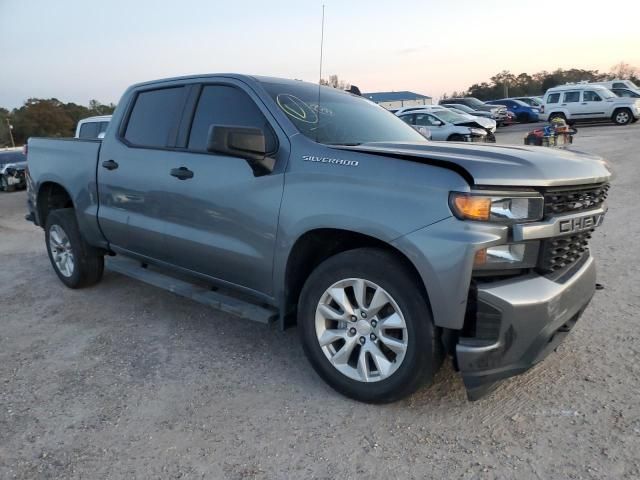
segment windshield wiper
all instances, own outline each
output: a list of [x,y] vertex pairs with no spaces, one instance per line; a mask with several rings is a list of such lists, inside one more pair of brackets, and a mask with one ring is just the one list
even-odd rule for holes
[[347,142],[339,143],[341,142],[338,142],[334,143],[325,143],[325,145],[332,146],[357,146],[362,145],[362,142]]

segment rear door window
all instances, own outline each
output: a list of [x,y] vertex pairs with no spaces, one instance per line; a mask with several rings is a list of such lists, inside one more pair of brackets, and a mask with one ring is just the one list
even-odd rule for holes
[[272,153],[276,150],[277,141],[266,119],[253,100],[245,92],[238,88],[224,85],[210,85],[203,87],[194,116],[188,143],[188,149],[203,152],[207,150],[207,142],[209,131],[212,125],[258,128],[262,129],[266,136],[266,151]]
[[99,122],[86,122],[81,125],[79,134],[79,138],[84,139],[94,139],[98,137],[98,132]]
[[564,103],[572,103],[579,102],[580,100],[580,91],[573,91],[569,92],[565,92],[564,95]]
[[549,104],[554,104],[559,102],[560,94],[561,93],[553,93],[548,95],[547,102]]
[[136,146],[163,148],[170,146],[183,106],[185,94],[185,87],[174,87],[140,92],[137,96],[128,121],[124,137],[128,142]]

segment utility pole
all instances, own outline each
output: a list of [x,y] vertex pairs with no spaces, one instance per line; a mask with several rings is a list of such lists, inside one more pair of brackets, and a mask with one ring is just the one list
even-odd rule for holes
[[8,129],[11,142],[12,148],[15,148],[15,144],[12,132],[13,127],[10,123],[10,122],[9,118],[6,118],[6,121]]

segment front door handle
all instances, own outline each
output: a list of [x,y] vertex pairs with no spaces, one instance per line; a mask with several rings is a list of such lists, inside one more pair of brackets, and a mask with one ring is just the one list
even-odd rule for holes
[[179,168],[175,168],[170,170],[170,175],[175,177],[181,180],[191,179],[194,175],[193,171],[192,171],[185,167],[181,167]]
[[103,168],[105,168],[109,170],[113,170],[118,168],[119,164],[113,160],[107,160],[102,163]]

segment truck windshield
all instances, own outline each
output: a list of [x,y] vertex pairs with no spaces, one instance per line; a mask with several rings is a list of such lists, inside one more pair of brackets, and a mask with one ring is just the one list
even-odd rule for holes
[[321,87],[319,98],[317,85],[300,82],[273,83],[263,80],[262,85],[278,106],[287,116],[300,133],[316,142],[331,145],[355,145],[372,142],[423,142],[427,140],[418,132],[387,110],[363,98],[329,87]]

